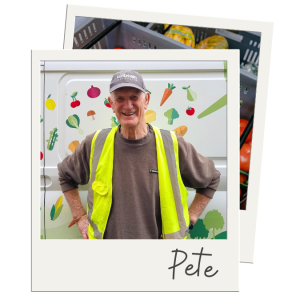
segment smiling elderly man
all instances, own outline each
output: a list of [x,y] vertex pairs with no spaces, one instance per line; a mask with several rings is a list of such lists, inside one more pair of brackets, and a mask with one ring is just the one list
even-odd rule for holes
[[[72,211],[73,218],[79,229],[84,239],[185,239],[216,190],[220,180],[220,172],[216,170],[213,161],[199,154],[192,145],[175,132],[159,129],[146,123],[144,115],[150,100],[150,95],[146,90],[142,76],[137,72],[130,70],[125,70],[114,74],[110,84],[110,96],[108,100],[120,124],[118,127],[99,130],[87,136],[77,148],[73,154],[65,158],[58,166],[61,187]],[[82,205],[78,190],[78,184],[86,184],[89,182],[87,205],[87,213]],[[187,186],[196,189],[195,198],[189,208],[187,204]]]

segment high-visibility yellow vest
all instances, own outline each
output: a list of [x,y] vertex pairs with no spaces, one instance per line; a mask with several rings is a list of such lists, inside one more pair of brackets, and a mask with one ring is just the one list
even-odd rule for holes
[[[155,134],[157,154],[159,189],[163,238],[168,239],[185,239],[187,235],[189,223],[189,217],[187,201],[188,193],[184,185],[180,174],[179,165],[178,142],[174,131],[161,130],[152,126]],[[118,127],[96,131],[93,138],[91,147],[90,164],[90,179],[87,203],[87,214],[89,222],[88,234],[90,239],[103,239],[112,203],[112,184],[113,170],[114,148],[114,139]]]

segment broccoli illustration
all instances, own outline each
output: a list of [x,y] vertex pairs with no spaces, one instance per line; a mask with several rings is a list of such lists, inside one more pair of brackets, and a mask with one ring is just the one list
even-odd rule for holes
[[173,124],[173,120],[179,117],[179,115],[177,111],[175,110],[177,109],[172,108],[170,109],[164,113],[164,117],[165,115],[168,119],[168,124],[171,125]]
[[112,123],[111,126],[114,127],[118,126],[120,124],[117,120],[116,117],[112,117],[111,119]]

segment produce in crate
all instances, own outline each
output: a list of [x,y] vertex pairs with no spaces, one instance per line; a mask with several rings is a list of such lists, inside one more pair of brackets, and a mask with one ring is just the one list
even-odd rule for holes
[[[173,39],[184,44],[193,48],[195,47],[195,40],[193,32],[189,27],[178,25],[172,25],[169,29],[164,35]],[[165,30],[169,25],[170,24],[165,24],[164,27]]]
[[228,49],[228,44],[227,39],[220,35],[214,35],[203,40],[198,44],[197,44],[195,48],[198,49]]
[[165,101],[169,98],[172,93],[172,90],[176,88],[173,84],[168,83],[168,88],[165,89],[160,105],[161,106],[163,105]]
[[[243,133],[249,121],[244,119],[240,119],[240,138]],[[252,128],[248,136],[245,141],[245,143],[251,143],[252,137],[253,128]]]
[[251,145],[245,143],[240,150],[240,170],[241,170],[247,173],[249,172],[250,162],[251,149]]
[[247,180],[247,176],[241,173],[240,174],[240,183],[245,183]]

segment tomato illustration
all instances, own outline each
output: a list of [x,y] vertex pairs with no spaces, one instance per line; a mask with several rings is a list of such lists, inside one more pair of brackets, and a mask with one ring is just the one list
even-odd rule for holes
[[104,102],[105,106],[111,108],[111,106],[108,100],[107,99],[106,97]]
[[251,145],[247,144],[244,144],[240,150],[240,170],[241,170],[248,173],[249,171],[250,161],[251,149]]
[[191,116],[195,113],[195,109],[191,107],[188,107],[186,111],[187,115]]
[[44,159],[43,158],[43,154],[40,150],[40,160]]

